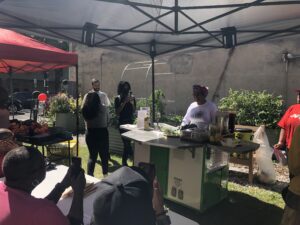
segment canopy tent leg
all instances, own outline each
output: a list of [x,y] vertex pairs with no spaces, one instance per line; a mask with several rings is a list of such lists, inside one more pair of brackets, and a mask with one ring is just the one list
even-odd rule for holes
[[76,71],[76,156],[78,156],[79,152],[79,95],[78,78],[78,65],[77,63],[75,67]]
[[154,61],[156,54],[156,45],[155,40],[153,40],[150,45],[150,54],[152,62],[152,122],[154,125],[155,121],[155,65]]
[[155,121],[155,72],[154,57],[151,57],[152,63],[152,122],[154,125]]
[[12,67],[9,67],[9,72],[10,86],[11,103],[12,113],[12,117],[14,120],[14,111],[13,107],[14,107],[13,95],[13,91],[12,78]]

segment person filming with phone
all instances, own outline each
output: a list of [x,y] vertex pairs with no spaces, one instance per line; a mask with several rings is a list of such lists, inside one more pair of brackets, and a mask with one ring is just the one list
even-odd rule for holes
[[[116,114],[118,117],[118,124],[119,126],[125,124],[133,124],[134,120],[134,115],[136,108],[136,102],[135,97],[132,95],[130,83],[126,81],[120,81],[118,87],[118,95],[115,99],[115,110]],[[122,137],[122,139],[124,147],[122,159],[122,165],[128,166],[127,165],[127,158],[133,154],[131,145],[131,141]],[[119,128],[120,134],[121,134],[127,131]]]
[[[3,162],[3,172],[5,176],[5,181],[0,183],[0,197],[1,201],[0,220],[0,225],[16,225],[20,224],[33,225],[39,224],[44,225],[81,225],[83,222],[83,193],[86,181],[85,180],[84,171],[80,168],[73,168],[77,166],[72,165],[61,182],[56,184],[55,188],[51,192],[45,199],[39,199],[32,196],[31,195],[32,190],[45,179],[46,171],[45,161],[43,155],[35,148],[22,146],[9,151],[5,156]],[[71,207],[67,217],[65,217],[56,205],[65,189],[71,185],[74,192],[74,195]]]

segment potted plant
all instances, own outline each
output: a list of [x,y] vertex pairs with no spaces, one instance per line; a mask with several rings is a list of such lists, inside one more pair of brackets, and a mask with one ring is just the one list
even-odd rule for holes
[[[55,126],[62,127],[71,132],[75,132],[76,130],[76,99],[67,95],[64,93],[60,93],[50,98],[49,101],[47,111],[47,115],[52,119]],[[79,117],[79,130],[84,130],[84,123],[80,112]],[[79,99],[79,105],[80,107],[82,101],[81,96]]]

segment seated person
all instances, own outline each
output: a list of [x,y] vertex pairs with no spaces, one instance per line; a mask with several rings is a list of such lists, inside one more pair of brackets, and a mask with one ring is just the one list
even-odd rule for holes
[[[57,184],[51,193],[44,199],[39,199],[32,196],[31,195],[32,190],[40,183],[44,180],[46,174],[44,156],[37,150],[30,147],[25,147],[21,146],[10,151],[5,155],[2,166],[5,177],[5,181],[0,183],[0,197],[1,201],[0,220],[0,225],[17,225],[22,224],[31,225],[35,225],[39,224],[44,225],[54,225],[82,224],[83,216],[83,192],[85,185],[85,179],[83,169],[76,177],[72,176],[72,166],[68,171],[62,182]],[[74,191],[74,195],[70,211],[69,212],[68,217],[64,216],[55,203],[59,200],[64,190],[71,185]]]
[[14,141],[14,136],[12,132],[8,129],[2,128],[0,128],[0,177],[2,177],[4,176],[2,170],[2,162],[5,155],[8,152],[14,148],[18,147],[18,146]]
[[171,224],[169,217],[165,215],[166,211],[164,210],[162,198],[158,182],[154,178],[153,185],[153,190],[146,177],[145,173],[138,168],[134,167],[131,168],[127,167],[122,167],[104,179],[103,179],[99,188],[99,193],[94,202],[94,212],[93,216],[94,218],[93,225],[167,225]]

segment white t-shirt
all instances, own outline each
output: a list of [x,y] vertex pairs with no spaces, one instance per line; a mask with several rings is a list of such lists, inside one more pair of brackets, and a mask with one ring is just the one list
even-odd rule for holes
[[193,102],[189,107],[187,110],[186,114],[184,117],[181,125],[183,126],[189,124],[195,124],[199,127],[198,125],[201,124],[205,124],[207,125],[213,121],[216,115],[217,111],[217,106],[213,103],[209,101],[205,101],[207,102],[199,106],[197,102]]

